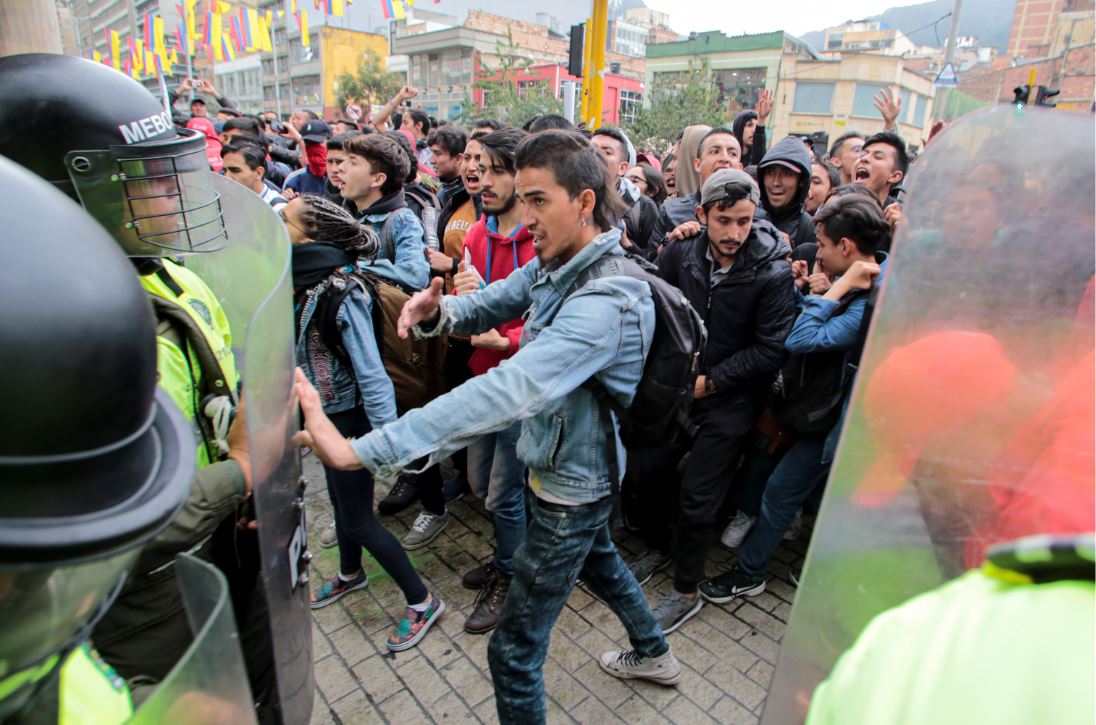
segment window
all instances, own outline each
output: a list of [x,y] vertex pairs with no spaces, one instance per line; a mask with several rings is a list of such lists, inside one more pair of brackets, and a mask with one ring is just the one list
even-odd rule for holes
[[796,83],[792,113],[799,114],[830,114],[832,110],[832,104],[834,92],[834,82],[801,82]]
[[916,126],[921,127],[924,125],[924,118],[927,105],[927,97],[918,95],[916,98],[916,102],[911,123]]
[[635,91],[621,90],[619,99],[618,120],[618,124],[630,124],[635,122],[637,114],[642,105],[642,94]]
[[880,91],[888,88],[888,86],[883,84],[869,83],[857,83],[856,85],[852,110],[851,115],[855,117],[868,118],[880,118],[880,115],[873,102],[874,96]]
[[897,121],[900,123],[904,122],[908,123],[912,117],[914,110],[911,103],[911,92],[907,89],[902,88],[899,92],[899,96],[901,101],[901,110]]
[[737,112],[755,106],[761,90],[765,88],[767,69],[762,67],[752,68],[722,69],[713,72],[713,80],[720,93],[719,98],[720,105],[726,107],[732,112]]

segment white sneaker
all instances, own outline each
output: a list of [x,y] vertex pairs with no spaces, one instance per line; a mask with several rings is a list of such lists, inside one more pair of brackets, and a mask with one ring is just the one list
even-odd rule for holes
[[739,510],[733,519],[726,528],[721,537],[721,543],[728,548],[736,548],[740,546],[756,521],[756,517],[749,516]]
[[604,671],[613,676],[622,679],[643,679],[664,685],[674,685],[679,682],[681,674],[681,666],[670,650],[656,658],[644,658],[633,650],[603,652],[599,659],[599,664]]
[[803,526],[803,517],[802,508],[796,512],[792,522],[784,533],[783,536],[783,540],[788,541],[796,540],[801,534]]

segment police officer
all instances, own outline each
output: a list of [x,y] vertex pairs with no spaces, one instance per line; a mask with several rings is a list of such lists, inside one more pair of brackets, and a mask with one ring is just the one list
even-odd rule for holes
[[6,409],[0,420],[0,665],[0,722],[123,722],[131,716],[134,704],[124,681],[87,645],[90,634],[119,594],[142,545],[165,530],[186,501],[194,468],[194,449],[185,419],[165,391],[156,387],[156,325],[144,293],[114,240],[73,202],[27,171],[0,157],[0,214],[5,220],[3,236],[4,262],[0,269],[0,394]]
[[[112,608],[95,627],[94,640],[103,657],[126,678],[164,679],[191,638],[172,563],[175,553],[199,550],[224,570],[232,587],[251,683],[262,720],[270,715],[277,698],[262,596],[254,593],[259,584],[256,534],[236,527],[251,489],[251,468],[243,417],[237,410],[238,377],[227,319],[216,296],[197,275],[170,258],[219,250],[228,241],[221,208],[206,158],[204,137],[195,132],[176,130],[163,106],[137,82],[104,66],[66,55],[31,54],[0,58],[0,152],[27,167],[75,199],[110,232],[133,263],[156,313],[159,387],[177,404],[190,424],[198,465],[185,506],[162,534],[144,549],[131,578]],[[84,255],[76,254],[72,261],[79,269]],[[84,274],[84,279],[99,287],[96,277]]]

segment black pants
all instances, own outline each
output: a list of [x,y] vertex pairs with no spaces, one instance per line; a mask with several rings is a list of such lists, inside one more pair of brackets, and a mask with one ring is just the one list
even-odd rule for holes
[[[335,513],[336,531],[340,557],[340,572],[346,575],[352,575],[362,569],[362,547],[366,549],[399,586],[409,604],[418,604],[426,599],[428,591],[396,537],[378,522],[374,513],[374,478],[366,468],[354,471],[340,471],[324,466],[329,496]],[[359,405],[350,410],[328,415],[339,433],[345,436],[358,437],[370,431],[367,417]]]
[[722,397],[700,400],[694,408],[693,421],[698,427],[683,474],[679,500],[674,555],[675,565],[674,588],[681,593],[693,593],[705,576],[705,563],[713,535],[718,512],[730,488],[732,475],[755,423],[757,407],[754,397],[740,396],[729,399]]
[[671,512],[677,511],[677,500],[681,477],[678,471],[678,465],[685,451],[681,446],[628,450],[628,463],[624,486],[624,496],[628,499],[629,511],[635,511],[641,537],[648,549],[669,554],[672,548],[672,526],[675,522]]
[[[446,390],[450,391],[473,377],[467,363],[475,350],[468,340],[449,337],[444,369],[446,382]],[[450,456],[458,477],[467,480],[467,458],[466,449],[461,449]]]

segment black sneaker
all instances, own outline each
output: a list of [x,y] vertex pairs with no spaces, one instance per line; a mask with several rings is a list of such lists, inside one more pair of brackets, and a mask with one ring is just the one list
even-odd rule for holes
[[713,603],[722,604],[744,596],[750,597],[759,595],[765,591],[765,580],[753,581],[745,579],[736,566],[726,573],[701,582],[698,589],[703,598]]
[[641,586],[647,583],[652,577],[655,572],[664,568],[670,564],[672,560],[669,554],[651,549],[649,549],[627,565],[629,569],[635,577],[637,581]]
[[475,590],[483,589],[494,576],[495,570],[493,563],[489,561],[466,573],[462,578],[462,584],[465,588]]
[[393,515],[404,510],[413,504],[419,497],[418,488],[414,482],[408,478],[400,476],[394,484],[388,494],[378,502],[377,507],[379,513],[383,515]]

